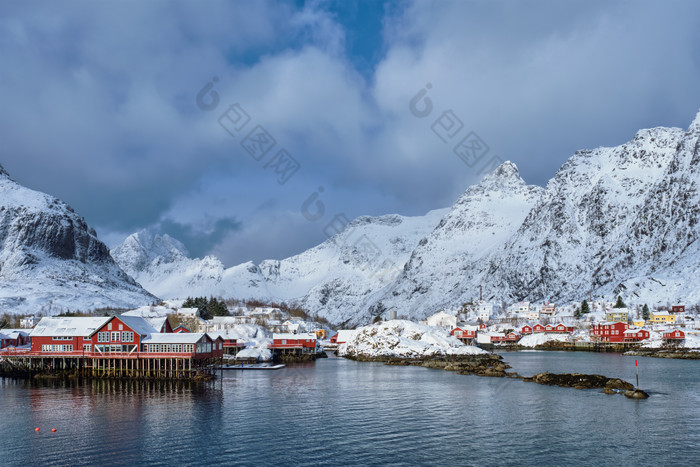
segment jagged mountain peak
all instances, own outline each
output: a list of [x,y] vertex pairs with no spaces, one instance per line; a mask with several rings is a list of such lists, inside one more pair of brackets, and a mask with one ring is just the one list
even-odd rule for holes
[[525,181],[521,178],[516,164],[510,161],[504,162],[491,172],[485,176],[477,186],[490,190],[512,186],[524,186],[526,185]]
[[1,163],[0,165],[0,177],[8,177],[9,179],[9,174],[4,168]]

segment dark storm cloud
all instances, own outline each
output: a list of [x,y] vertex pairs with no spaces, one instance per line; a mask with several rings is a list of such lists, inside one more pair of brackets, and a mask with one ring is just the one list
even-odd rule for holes
[[211,227],[188,224],[182,224],[170,219],[165,219],[161,221],[152,230],[159,234],[167,234],[180,241],[187,247],[189,254],[193,257],[201,257],[207,255],[215,246],[219,245],[224,238],[231,233],[241,229],[241,223],[235,219],[231,218],[222,218],[214,221]]

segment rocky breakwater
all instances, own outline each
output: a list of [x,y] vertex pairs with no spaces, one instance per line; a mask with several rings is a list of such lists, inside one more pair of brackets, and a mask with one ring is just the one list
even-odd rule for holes
[[642,399],[648,398],[648,394],[641,390],[635,390],[633,384],[618,378],[609,378],[605,376],[593,374],[571,373],[557,374],[547,372],[537,374],[531,377],[522,377],[523,381],[552,386],[567,387],[578,389],[602,389],[605,394],[624,394],[627,398]]

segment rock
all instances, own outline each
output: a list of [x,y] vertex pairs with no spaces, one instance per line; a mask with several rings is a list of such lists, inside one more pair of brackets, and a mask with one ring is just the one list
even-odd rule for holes
[[618,378],[609,379],[605,386],[605,387],[610,389],[627,390],[633,390],[634,386],[630,383],[625,381]]
[[603,390],[604,393],[607,394],[617,394],[617,391],[611,388],[607,387],[606,386]]
[[[600,375],[592,375],[577,373],[554,374],[546,372],[532,376],[532,381],[539,384],[548,385],[554,385],[562,387],[571,387],[577,389],[605,388],[614,389],[633,389],[633,385],[618,378],[610,378]],[[529,381],[525,377],[524,381]]]
[[649,396],[649,394],[642,390],[636,389],[638,390],[628,390],[624,392],[624,396],[628,398],[635,399],[647,399]]

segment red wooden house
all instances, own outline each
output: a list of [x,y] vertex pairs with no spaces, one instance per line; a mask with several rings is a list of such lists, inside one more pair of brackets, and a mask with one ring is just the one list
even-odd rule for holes
[[533,333],[533,327],[529,325],[526,325],[522,327],[520,333],[524,335],[531,334]]
[[514,331],[507,334],[508,335],[503,335],[491,336],[491,343],[516,343],[520,340],[522,336],[517,332]]
[[678,344],[685,340],[685,334],[683,330],[675,329],[662,333],[662,339],[664,343],[671,344]]
[[0,332],[0,349],[8,347],[22,347],[28,345],[31,341],[28,330],[26,329],[2,329]]
[[125,353],[138,353],[141,348],[142,341],[149,336],[157,332],[146,319],[140,317],[130,316],[113,316],[104,324],[90,334],[92,350],[98,354]]
[[286,352],[305,353],[310,353],[312,354],[317,352],[317,336],[313,333],[301,333],[297,334],[285,333],[273,333],[273,343],[267,347],[273,350],[277,350]]
[[153,357],[169,356],[186,357],[196,360],[203,360],[222,357],[224,353],[223,338],[220,336],[213,337],[206,333],[155,333],[148,336],[143,340],[142,351],[142,357]]
[[567,326],[562,323],[558,323],[554,328],[552,332],[559,333],[572,333],[575,327],[571,326]]
[[605,323],[599,323],[591,326],[590,333],[592,340],[600,342],[610,342],[617,343],[624,342],[625,338],[624,333],[628,328],[628,324],[623,322],[616,322],[612,323],[609,322]]
[[483,323],[483,322],[479,325],[479,329],[482,330],[486,329],[487,327],[486,323]]
[[649,338],[650,334],[648,330],[642,329],[629,329],[624,332],[624,342],[638,342]]
[[463,342],[467,344],[472,344],[476,336],[477,330],[477,326],[460,325],[456,327],[450,331],[450,335],[454,336]]
[[685,313],[685,306],[683,305],[673,305],[671,311],[673,313]]
[[183,325],[179,325],[172,330],[173,333],[180,333],[184,332],[185,333],[189,333],[191,332],[188,328]]
[[533,332],[536,333],[541,333],[545,332],[545,326],[542,326],[544,325],[538,323],[533,326]]
[[31,338],[31,353],[50,356],[55,355],[81,355],[85,353],[93,350],[91,337],[94,332],[105,325],[112,318],[106,317],[45,317],[33,328],[30,334]]

